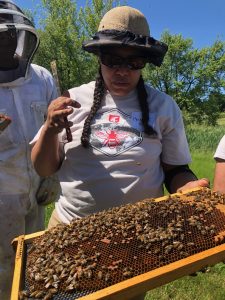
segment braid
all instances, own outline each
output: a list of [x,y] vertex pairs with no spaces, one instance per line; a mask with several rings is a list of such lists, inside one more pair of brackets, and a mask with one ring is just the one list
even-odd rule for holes
[[155,130],[148,124],[149,120],[149,108],[147,100],[147,96],[148,97],[144,83],[143,77],[141,76],[138,82],[137,86],[138,98],[140,106],[142,113],[142,123],[144,127],[144,131],[147,135],[151,135],[156,136],[157,134]]
[[90,112],[85,121],[81,138],[81,142],[83,146],[87,148],[89,145],[90,126],[91,122],[99,108],[101,104],[102,99],[105,93],[105,87],[103,78],[101,72],[101,70],[99,70],[99,74],[97,76],[95,86],[94,95],[94,99],[93,104],[91,108]]

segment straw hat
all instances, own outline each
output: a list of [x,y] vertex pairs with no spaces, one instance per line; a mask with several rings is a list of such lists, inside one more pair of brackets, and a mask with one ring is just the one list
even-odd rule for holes
[[83,44],[83,48],[84,50],[97,55],[106,47],[119,46],[117,47],[126,46],[134,48],[138,50],[142,56],[146,57],[148,62],[152,63],[157,66],[160,66],[167,51],[168,47],[165,43],[159,41],[150,36],[150,31],[148,23],[144,15],[138,10],[134,8],[127,6],[119,6],[108,11],[103,17],[99,25],[98,32],[93,36],[91,40],[85,41]]

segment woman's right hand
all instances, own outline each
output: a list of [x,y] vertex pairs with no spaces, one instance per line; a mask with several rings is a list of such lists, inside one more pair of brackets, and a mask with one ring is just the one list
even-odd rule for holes
[[[58,135],[63,129],[72,126],[72,122],[67,122],[67,116],[73,112],[73,108],[79,108],[80,104],[69,97],[65,96],[61,96],[50,103],[47,114],[47,118],[41,131],[40,136],[34,145],[31,152],[31,159],[36,171],[40,176],[45,177],[49,176],[55,173],[59,168],[61,164],[62,158],[61,147],[59,146]],[[51,145],[51,147],[48,146]]]
[[73,112],[73,108],[80,108],[81,105],[76,101],[66,96],[61,96],[51,102],[48,108],[47,117],[44,126],[46,131],[57,134],[63,130],[64,128],[71,127],[72,123],[67,121],[67,116],[71,114]]

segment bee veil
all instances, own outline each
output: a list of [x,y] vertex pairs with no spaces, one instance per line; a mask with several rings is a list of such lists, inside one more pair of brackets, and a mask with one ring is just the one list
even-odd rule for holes
[[[11,1],[0,1],[0,84],[9,83],[21,78],[26,79],[28,72],[29,66],[33,57],[33,56],[37,49],[39,44],[39,39],[33,24],[29,18],[25,16],[21,9],[15,4]],[[6,65],[11,61],[10,66]],[[14,61],[15,67],[13,64]]]

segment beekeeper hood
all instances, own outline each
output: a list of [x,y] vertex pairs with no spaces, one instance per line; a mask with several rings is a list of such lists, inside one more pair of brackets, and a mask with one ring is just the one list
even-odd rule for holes
[[33,23],[29,19],[22,11],[13,1],[0,1],[0,85],[4,85],[6,83],[10,83],[16,81],[22,81],[27,78],[29,67],[34,54],[38,47],[39,43],[39,39],[35,30]]

